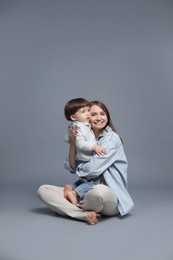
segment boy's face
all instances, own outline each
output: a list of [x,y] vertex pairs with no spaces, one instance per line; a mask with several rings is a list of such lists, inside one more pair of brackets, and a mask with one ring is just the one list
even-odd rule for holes
[[86,107],[80,108],[75,114],[70,117],[72,121],[87,122],[91,121],[90,120],[90,107],[88,106]]

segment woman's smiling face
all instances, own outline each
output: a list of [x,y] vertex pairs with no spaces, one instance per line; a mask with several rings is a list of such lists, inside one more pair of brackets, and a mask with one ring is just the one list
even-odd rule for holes
[[98,136],[102,131],[104,129],[108,122],[108,119],[106,114],[100,107],[96,105],[92,105],[90,108],[90,120],[91,126],[96,136],[98,137]]

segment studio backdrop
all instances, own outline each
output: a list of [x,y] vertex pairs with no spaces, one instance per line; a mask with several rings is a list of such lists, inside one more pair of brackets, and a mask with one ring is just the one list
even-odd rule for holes
[[0,124],[0,185],[39,185],[46,183],[62,185],[76,178],[65,171],[63,163],[68,151],[68,146],[64,141],[64,135],[67,131],[68,123],[64,116],[64,105],[70,98],[81,97],[91,100],[100,100],[105,103],[118,130],[124,141],[124,146],[129,163],[129,184],[136,186],[164,186],[173,184],[172,164],[173,126],[172,112],[173,108],[173,6],[171,1],[64,1],[58,0],[36,1],[1,1],[0,8]]

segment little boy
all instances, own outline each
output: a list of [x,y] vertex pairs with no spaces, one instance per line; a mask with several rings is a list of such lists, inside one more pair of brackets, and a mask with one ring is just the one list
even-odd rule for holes
[[[82,98],[77,98],[71,100],[67,102],[64,109],[64,113],[67,120],[72,122],[70,123],[69,130],[74,127],[78,128],[77,129],[76,141],[76,158],[77,164],[82,163],[89,161],[94,151],[99,155],[104,155],[106,151],[100,146],[96,144],[95,136],[91,128],[90,122],[90,102]],[[78,201],[78,197],[83,200],[84,195],[95,185],[100,183],[100,177],[96,177],[96,178],[89,180],[82,178],[73,184],[69,185],[69,184],[65,185],[64,190],[64,194],[65,198],[69,200],[72,204],[77,205]],[[70,133],[69,132],[65,140],[69,142],[69,137]]]

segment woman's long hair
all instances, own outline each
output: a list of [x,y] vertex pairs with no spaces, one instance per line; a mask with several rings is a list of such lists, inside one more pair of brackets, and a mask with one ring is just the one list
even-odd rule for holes
[[123,141],[116,128],[113,122],[112,121],[110,114],[108,110],[108,109],[105,104],[100,101],[96,100],[95,101],[91,101],[90,103],[90,107],[94,105],[95,105],[101,108],[105,113],[107,117],[108,121],[105,127],[106,128],[108,126],[110,126],[113,131],[118,134],[123,144]]

